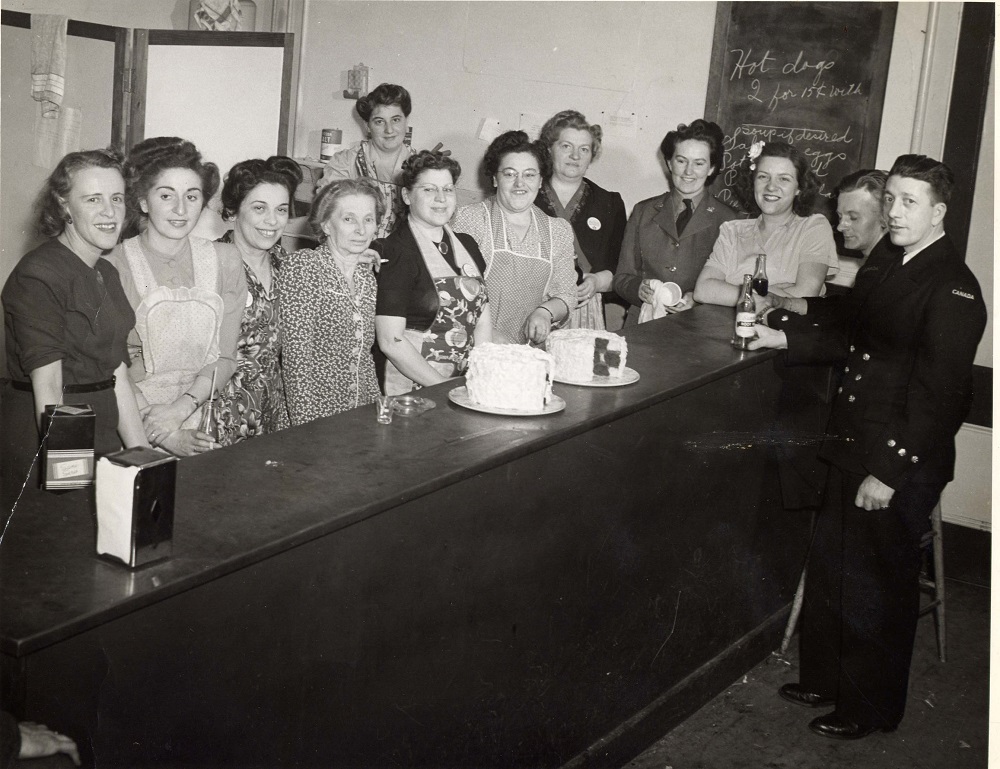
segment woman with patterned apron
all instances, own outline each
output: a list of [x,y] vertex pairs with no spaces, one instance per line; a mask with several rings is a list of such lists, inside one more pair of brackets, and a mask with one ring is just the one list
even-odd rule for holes
[[568,221],[574,230],[575,242],[578,304],[565,325],[570,328],[606,329],[605,315],[613,330],[620,328],[624,318],[623,301],[612,291],[612,283],[617,266],[627,219],[623,199],[619,193],[606,190],[585,177],[592,161],[600,155],[603,131],[600,125],[590,125],[582,114],[574,110],[566,110],[556,114],[543,125],[539,142],[549,150],[552,162],[552,174],[543,184],[534,204],[546,213]]
[[457,210],[453,224],[455,231],[471,234],[480,247],[486,262],[485,280],[493,318],[495,342],[543,344],[552,326],[563,323],[577,303],[573,230],[566,221],[548,216],[534,205],[544,174],[548,169],[548,153],[540,144],[529,142],[525,132],[511,130],[493,141],[487,151],[484,163],[497,191],[495,197]]
[[217,447],[214,437],[199,430],[205,406],[214,396],[212,380],[218,390],[225,386],[236,370],[236,345],[247,293],[241,259],[235,247],[191,236],[205,202],[216,190],[220,178],[215,164],[203,164],[194,145],[181,139],[161,137],[144,141],[132,149],[129,159],[131,173],[129,200],[148,222],[144,232],[121,243],[111,255],[121,274],[123,287],[136,313],[136,328],[130,339],[132,362],[129,372],[139,391],[138,400],[148,440],[178,456],[188,456]]
[[447,224],[456,210],[456,184],[461,171],[458,162],[439,152],[421,151],[406,162],[401,180],[403,199],[409,207],[408,224],[372,246],[387,259],[379,274],[376,313],[376,339],[386,358],[385,394],[398,395],[423,386],[429,386],[463,374],[473,345],[492,341],[492,325],[483,274],[486,265],[474,240],[469,235],[456,235]]

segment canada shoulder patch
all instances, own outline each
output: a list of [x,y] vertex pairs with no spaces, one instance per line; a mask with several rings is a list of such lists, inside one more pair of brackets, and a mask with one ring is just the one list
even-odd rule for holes
[[962,297],[970,300],[974,300],[976,298],[973,294],[963,291],[959,289],[953,289],[951,293],[954,295]]

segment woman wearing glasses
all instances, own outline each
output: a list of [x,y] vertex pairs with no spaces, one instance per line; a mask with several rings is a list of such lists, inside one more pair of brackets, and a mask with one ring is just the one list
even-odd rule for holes
[[495,342],[543,344],[553,326],[563,323],[577,303],[574,239],[571,225],[564,220],[548,216],[534,205],[542,180],[549,175],[549,149],[531,141],[523,131],[511,131],[500,135],[490,144],[485,157],[485,167],[496,191],[495,195],[482,202],[458,209],[453,224],[454,230],[472,235],[482,252],[486,264],[485,279],[493,320]]
[[400,181],[403,200],[408,207],[407,221],[386,238],[372,244],[387,260],[379,273],[375,323],[377,343],[388,360],[385,378],[385,394],[399,395],[421,386],[431,386],[464,373],[472,346],[492,341],[490,310],[483,278],[485,263],[475,240],[467,234],[458,235],[447,225],[456,210],[456,183],[462,170],[458,162],[440,152],[425,150],[410,157],[403,165]]

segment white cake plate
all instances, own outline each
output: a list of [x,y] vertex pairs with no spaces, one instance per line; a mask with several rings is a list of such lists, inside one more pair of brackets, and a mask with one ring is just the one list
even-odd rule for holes
[[589,387],[618,387],[632,384],[640,380],[640,375],[636,370],[626,367],[621,378],[599,377],[594,375],[590,380],[580,381],[572,380],[554,377],[554,381],[558,383]]
[[466,386],[461,386],[451,390],[448,394],[449,399],[454,403],[465,408],[489,414],[508,416],[534,416],[558,413],[565,409],[566,405],[565,399],[553,394],[548,404],[539,410],[521,410],[492,407],[473,402],[470,398]]

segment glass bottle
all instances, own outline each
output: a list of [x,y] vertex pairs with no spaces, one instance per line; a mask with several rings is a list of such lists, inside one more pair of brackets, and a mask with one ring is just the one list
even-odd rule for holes
[[753,275],[745,274],[740,298],[736,306],[735,332],[732,341],[733,346],[742,350],[748,349],[750,341],[755,338],[756,306],[752,294],[752,283]]
[[218,428],[215,411],[216,400],[214,391],[212,395],[203,405],[203,411],[199,427],[199,430],[209,435],[214,441],[218,442]]
[[752,278],[752,290],[762,297],[767,296],[769,283],[766,271],[766,254],[761,253],[756,255],[756,264],[755,271]]

